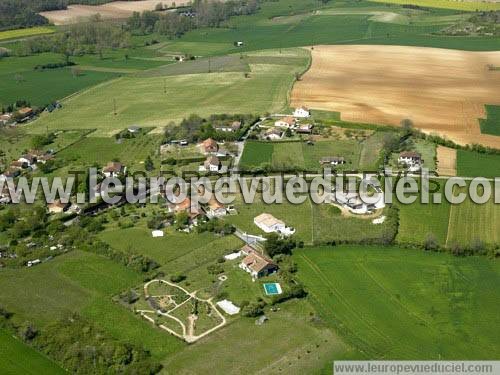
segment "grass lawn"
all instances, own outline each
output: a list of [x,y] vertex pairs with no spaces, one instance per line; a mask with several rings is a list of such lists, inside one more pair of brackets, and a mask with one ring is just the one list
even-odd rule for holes
[[[301,72],[306,68],[309,58],[308,51],[301,49],[295,49],[290,52],[301,62],[295,66],[274,64],[250,64],[251,72],[248,79],[240,72],[191,74],[175,76],[169,76],[165,80],[160,77],[141,78],[137,77],[124,77],[94,87],[63,102],[64,108],[51,114],[44,114],[29,127],[35,132],[46,127],[62,129],[73,128],[97,128],[100,134],[109,135],[134,123],[144,127],[163,127],[171,121],[178,121],[192,113],[204,116],[216,113],[260,113],[277,111],[286,105],[288,93],[295,78],[294,73]],[[117,114],[114,114],[115,102]]]
[[267,165],[276,170],[285,170],[290,169],[305,170],[313,172],[318,172],[322,169],[319,162],[322,157],[333,156],[343,156],[347,161],[345,165],[336,168],[352,170],[358,168],[361,149],[362,148],[359,142],[352,140],[321,140],[311,145],[301,142],[259,142],[251,141],[247,142],[240,162],[240,167],[250,169],[260,167]]
[[1,372],[6,375],[25,374],[30,374],[34,375],[39,374],[63,374],[66,372],[56,364],[42,354],[38,352],[26,345],[18,339],[14,337],[8,332],[0,328],[0,354]]
[[359,166],[362,171],[377,171],[383,161],[380,158],[381,148],[382,150],[385,132],[375,132],[364,141],[362,150],[361,150]]
[[105,231],[100,234],[100,238],[109,244],[114,248],[121,251],[127,251],[142,254],[151,258],[163,265],[168,264],[167,269],[173,273],[182,271],[195,265],[199,256],[201,256],[201,260],[205,262],[210,258],[214,259],[229,252],[241,246],[241,242],[233,236],[219,237],[207,232],[200,234],[193,233],[189,234],[171,229],[164,230],[166,236],[157,238],[153,238],[151,234],[151,230],[137,224],[134,228],[121,229],[113,228]]
[[[409,205],[399,204],[399,225],[398,234],[396,240],[401,243],[405,243],[422,244],[426,239],[428,235],[432,234],[440,245],[445,245],[447,236],[450,211],[450,205],[444,198],[444,181],[440,180],[434,181],[439,183],[439,193],[443,194],[442,203],[438,204],[431,203],[425,204],[420,202],[420,196],[417,196],[417,201]],[[429,199],[432,203],[432,198]]]
[[500,135],[500,106],[486,105],[487,119],[480,119],[480,124],[482,134],[483,133],[495,135]]
[[[456,205],[452,205],[450,211],[450,217],[447,244],[452,244],[455,242],[462,245],[468,245],[477,240],[487,244],[500,244],[500,205],[494,203],[492,198],[485,204],[477,204],[468,198],[463,203]],[[462,188],[460,192],[466,192]]]
[[299,276],[309,291],[309,299],[328,325],[338,330],[348,343],[363,351],[366,357],[372,359],[426,359],[485,359],[498,357],[500,353],[498,342],[500,323],[497,302],[500,296],[497,286],[500,281],[500,267],[498,262],[482,257],[457,258],[441,253],[428,253],[417,250],[404,250],[393,247],[340,246],[336,247],[321,247],[296,250],[294,257],[299,267]]
[[500,177],[500,155],[496,155],[482,154],[470,151],[462,150],[457,150],[457,172],[458,176],[469,177],[482,177],[491,178]]
[[280,304],[280,310],[276,312],[265,312],[269,319],[265,324],[258,327],[255,323],[255,318],[240,318],[193,345],[188,346],[183,350],[165,361],[164,366],[174,373],[201,373],[205,372],[234,374],[247,373],[318,373],[324,368],[331,368],[331,361],[335,357],[345,356],[349,350],[336,335],[323,325],[314,321],[314,310],[310,304],[303,300]]
[[4,40],[11,39],[20,38],[37,35],[55,33],[55,27],[39,26],[40,27],[25,28],[12,30],[0,31],[0,40]]
[[[129,168],[140,169],[144,169],[142,164],[149,154],[153,156],[158,149],[161,138],[153,135],[139,135],[135,138],[127,139],[122,139],[119,144],[114,137],[86,137],[56,155],[68,165],[70,164],[80,166],[90,166],[95,164],[102,166],[115,159],[119,160]],[[159,167],[158,161],[155,166]]]
[[233,204],[238,212],[237,215],[227,215],[224,220],[226,220],[241,230],[250,234],[259,235],[265,235],[254,223],[254,218],[262,213],[268,213],[285,222],[287,226],[295,227],[296,231],[294,236],[298,240],[307,243],[312,243],[312,222],[311,205],[308,199],[303,203],[298,205],[290,203],[286,200],[286,196],[283,197],[283,203],[279,204],[266,204],[262,199],[261,194],[256,194],[254,202],[250,204],[246,204],[241,197],[237,197]]
[[6,309],[15,313],[14,318],[32,320],[35,324],[43,329],[43,325],[63,317],[72,312],[77,312],[89,319],[116,339],[133,342],[149,350],[155,358],[161,358],[181,347],[182,343],[172,337],[152,329],[146,322],[112,301],[113,296],[142,282],[144,276],[98,255],[77,251],[73,251],[33,268],[9,269],[0,272],[0,286],[4,291],[2,295],[2,303]]
[[314,243],[323,243],[335,241],[358,241],[364,239],[380,239],[388,229],[387,224],[373,224],[371,219],[352,217],[343,217],[335,206],[323,204],[319,205],[313,203],[312,208],[313,232],[313,239]]

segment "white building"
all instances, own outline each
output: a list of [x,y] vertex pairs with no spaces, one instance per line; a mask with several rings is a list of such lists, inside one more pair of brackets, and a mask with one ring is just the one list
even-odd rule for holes
[[289,227],[287,227],[284,222],[276,218],[272,214],[263,213],[254,218],[254,223],[262,230],[266,233],[270,233],[273,232],[281,234],[288,236],[294,233],[296,229]]
[[280,119],[275,122],[275,126],[277,127],[288,128],[294,128],[296,124],[296,122],[295,118],[291,116],[287,116]]
[[301,118],[308,118],[310,117],[310,113],[309,109],[303,106],[302,107],[296,108],[293,114],[294,117]]
[[421,156],[419,153],[410,151],[405,151],[407,152],[401,152],[399,156],[398,161],[399,163],[409,165],[407,166],[412,166],[421,165],[422,161]]

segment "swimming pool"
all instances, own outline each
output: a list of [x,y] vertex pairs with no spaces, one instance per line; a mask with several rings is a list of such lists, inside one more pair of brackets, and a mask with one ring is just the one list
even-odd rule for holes
[[277,295],[282,293],[282,291],[281,287],[279,283],[265,283],[263,285],[266,295]]

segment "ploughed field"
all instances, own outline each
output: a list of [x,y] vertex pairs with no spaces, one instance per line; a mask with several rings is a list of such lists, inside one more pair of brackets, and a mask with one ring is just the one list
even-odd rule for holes
[[500,104],[500,72],[488,69],[489,65],[500,66],[500,52],[473,52],[417,47],[389,46],[322,46],[314,46],[312,52],[312,66],[302,79],[296,83],[291,96],[291,106],[307,105],[311,108],[341,112],[341,120],[392,125],[399,125],[402,119],[411,119],[416,127],[427,133],[437,133],[461,144],[474,143],[500,148],[500,137],[481,133],[479,119],[486,117],[485,104]]

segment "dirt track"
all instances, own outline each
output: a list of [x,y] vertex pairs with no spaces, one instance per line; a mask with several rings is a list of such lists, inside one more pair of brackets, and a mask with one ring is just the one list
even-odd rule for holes
[[500,104],[500,71],[487,70],[487,64],[500,65],[500,52],[473,52],[417,47],[389,46],[316,46],[312,52],[313,59],[311,68],[295,86],[292,92],[291,102],[292,106],[306,105],[314,109],[321,109],[341,112],[342,120],[392,125],[398,125],[403,118],[410,118],[417,127],[428,133],[434,132],[447,137],[460,144],[479,143],[492,147],[500,148],[500,137],[480,134],[478,118],[485,117],[484,104]]
[[154,10],[157,4],[161,3],[165,6],[172,6],[172,2],[178,6],[187,5],[189,0],[144,0],[140,1],[119,1],[96,6],[86,5],[69,5],[66,10],[60,10],[43,12],[39,13],[56,25],[60,25],[73,23],[82,18],[87,18],[99,13],[103,19],[115,19],[126,18],[132,15],[133,12],[141,12],[145,10]]

